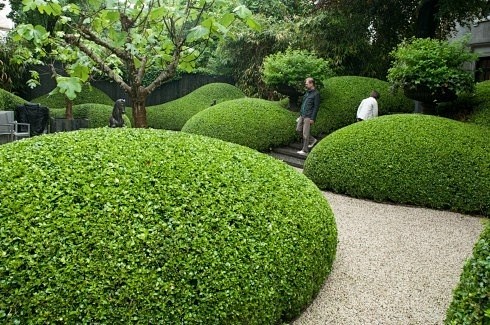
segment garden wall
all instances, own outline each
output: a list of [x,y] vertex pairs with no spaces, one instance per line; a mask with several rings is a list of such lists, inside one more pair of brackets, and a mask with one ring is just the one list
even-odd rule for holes
[[[231,77],[200,74],[182,74],[177,78],[163,84],[147,97],[146,106],[152,106],[171,101],[184,96],[204,85],[210,83],[220,82],[225,83],[234,84],[234,79]],[[28,89],[26,93],[22,94],[22,98],[29,100],[36,98],[48,93],[56,87],[55,83],[51,77],[51,72],[47,66],[40,66],[34,68],[39,74],[41,84],[37,87],[33,89]],[[124,98],[129,105],[131,104],[125,92],[114,82],[104,80],[92,81],[92,85],[106,93],[114,101],[120,98]]]

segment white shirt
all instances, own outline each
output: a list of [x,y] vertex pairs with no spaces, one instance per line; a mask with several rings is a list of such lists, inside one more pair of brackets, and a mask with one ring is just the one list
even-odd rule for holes
[[362,100],[358,108],[357,113],[357,118],[364,120],[370,119],[378,116],[378,105],[376,99],[372,97],[369,97],[363,100]]

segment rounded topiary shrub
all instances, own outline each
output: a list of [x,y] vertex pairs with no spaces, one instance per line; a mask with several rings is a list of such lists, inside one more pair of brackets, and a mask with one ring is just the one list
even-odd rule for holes
[[486,226],[482,233],[473,250],[473,255],[465,264],[460,279],[460,281],[453,293],[453,299],[447,311],[445,323],[449,325],[472,324],[490,324],[490,228],[490,222],[487,222]]
[[207,109],[193,116],[183,127],[181,131],[197,134],[204,135],[239,144],[261,151],[269,150],[270,148],[293,142],[297,137],[295,129],[295,124],[296,114],[282,108],[276,103],[260,99],[245,98],[227,101]]
[[475,105],[473,113],[469,116],[469,121],[473,123],[488,127],[490,127],[490,79],[476,84],[474,101]]
[[375,88],[380,94],[380,98],[378,102],[379,115],[407,112],[413,112],[414,108],[413,102],[404,96],[401,91],[392,94],[389,83],[378,79],[354,76],[330,77],[325,83],[324,87],[320,89],[321,97],[320,108],[314,126],[313,124],[312,133],[317,134],[329,134],[336,130],[356,122],[356,115],[358,107],[363,98],[369,97],[370,93]]
[[276,324],[294,317],[313,299],[330,271],[335,255],[337,238],[335,221],[328,203],[315,185],[300,173],[273,158],[242,146],[206,137],[162,130],[119,128],[101,128],[47,135],[0,146],[0,215],[1,225],[0,250],[0,323],[25,324],[66,323],[153,324]]
[[26,101],[20,97],[13,94],[3,89],[0,89],[0,110],[4,110],[13,111],[19,105],[23,105]]
[[[102,91],[95,87],[87,85],[83,85],[81,93],[77,93],[77,97],[73,101],[73,105],[92,103],[108,105],[113,105],[114,101],[106,94]],[[54,108],[64,108],[66,105],[65,101],[65,97],[62,93],[58,93],[53,95],[46,94],[31,100],[31,102],[40,104],[46,106],[51,109]]]
[[147,122],[149,127],[157,129],[176,130],[181,130],[185,123],[193,116],[199,112],[215,104],[225,101],[245,97],[242,91],[232,85],[225,83],[212,83],[203,86],[180,98],[163,104],[147,107]]
[[462,212],[490,215],[490,131],[485,128],[444,118],[415,114],[400,114],[387,116],[355,124],[337,131],[323,139],[312,151],[305,162],[304,173],[322,189],[343,193],[356,197],[400,203],[406,203],[440,209],[449,209]]

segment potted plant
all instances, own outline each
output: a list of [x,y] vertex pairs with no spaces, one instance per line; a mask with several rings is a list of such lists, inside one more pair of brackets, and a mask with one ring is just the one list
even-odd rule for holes
[[401,88],[408,98],[421,102],[423,113],[430,113],[437,103],[455,100],[459,94],[464,92],[471,93],[475,84],[472,72],[464,69],[464,64],[474,62],[478,55],[471,53],[467,45],[467,39],[452,42],[427,38],[416,38],[403,42],[389,54],[393,57],[392,67],[388,70],[387,80],[392,84],[393,89]]
[[279,52],[268,56],[264,59],[262,73],[264,83],[278,92],[289,97],[289,108],[294,111],[298,110],[298,101],[300,97],[304,92],[304,84],[305,78],[310,77],[314,78],[317,86],[321,86],[324,80],[334,75],[328,61],[317,57],[314,53],[304,50],[298,50],[288,49],[284,52]]

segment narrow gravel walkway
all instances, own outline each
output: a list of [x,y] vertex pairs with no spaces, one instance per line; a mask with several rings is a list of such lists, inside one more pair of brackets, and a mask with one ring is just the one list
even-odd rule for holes
[[465,260],[471,255],[472,249],[483,228],[483,219],[455,213],[419,208],[376,203],[326,192],[324,193],[334,211],[339,234],[339,241],[336,260],[332,272],[314,301],[300,317],[291,324],[296,325],[326,324],[330,325],[383,324],[401,325],[406,324],[443,324],[447,308],[452,298],[452,290],[457,285]]

